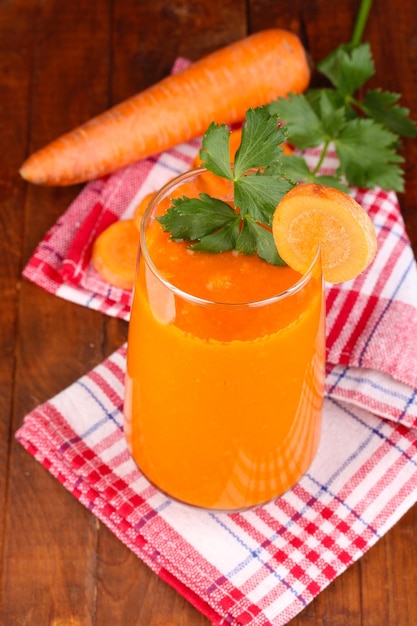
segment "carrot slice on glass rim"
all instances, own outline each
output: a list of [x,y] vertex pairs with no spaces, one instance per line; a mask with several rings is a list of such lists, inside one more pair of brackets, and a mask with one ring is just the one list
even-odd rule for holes
[[343,282],[353,279],[367,267],[376,256],[377,242],[374,226],[366,211],[349,195],[337,189],[314,183],[308,183],[296,186],[284,196],[277,206],[273,217],[272,230],[276,246],[280,255],[289,266],[301,273],[305,273],[313,261],[320,245],[321,249],[323,274],[324,280],[333,283]]

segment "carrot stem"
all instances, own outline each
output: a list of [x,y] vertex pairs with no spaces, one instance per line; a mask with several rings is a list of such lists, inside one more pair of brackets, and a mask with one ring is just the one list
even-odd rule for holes
[[361,41],[367,22],[369,13],[372,5],[373,0],[361,0],[358,13],[356,19],[350,44],[354,46],[358,45]]

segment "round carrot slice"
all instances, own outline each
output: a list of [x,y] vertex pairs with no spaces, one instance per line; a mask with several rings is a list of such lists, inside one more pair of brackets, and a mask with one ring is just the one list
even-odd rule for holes
[[355,277],[368,266],[376,254],[377,244],[374,226],[364,209],[349,195],[337,189],[313,183],[297,185],[282,198],[274,213],[272,228],[274,238],[279,254],[288,265],[300,273],[305,273],[313,261],[319,245],[321,248],[323,276],[326,281],[334,283],[350,280]]
[[111,285],[128,290],[133,288],[137,256],[139,244],[139,232],[133,219],[128,219],[115,222],[111,225],[98,236],[94,244],[91,258],[93,265],[102,278]]

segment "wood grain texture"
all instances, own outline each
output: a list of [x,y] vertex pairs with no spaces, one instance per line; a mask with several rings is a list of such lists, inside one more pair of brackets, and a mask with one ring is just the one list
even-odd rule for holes
[[[6,626],[206,626],[210,622],[154,574],[12,439],[25,414],[99,363],[126,339],[126,324],[49,295],[21,278],[21,271],[39,241],[82,188],[43,188],[25,184],[18,176],[18,168],[28,154],[78,124],[165,76],[178,56],[194,59],[251,32],[274,26],[290,29],[299,34],[309,51],[313,64],[350,36],[359,0],[209,0],[154,0],[150,2],[134,0],[12,0],[0,3],[0,187],[1,209],[0,285],[2,300],[0,313],[0,624]],[[410,626],[417,623],[417,507],[413,507],[366,555],[326,589],[302,613],[291,621],[291,626]],[[365,36],[371,43],[378,73],[372,84],[404,94],[401,102],[417,115],[417,14],[413,0],[379,0],[374,3]],[[399,198],[413,247],[417,251],[417,150],[415,140],[404,142],[406,192]]]

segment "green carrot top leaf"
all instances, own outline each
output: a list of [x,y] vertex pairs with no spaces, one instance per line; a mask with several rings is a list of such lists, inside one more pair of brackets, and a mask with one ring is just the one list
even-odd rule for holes
[[326,76],[341,95],[348,96],[354,93],[370,78],[375,74],[375,67],[370,48],[369,43],[364,43],[354,47],[344,44],[341,45],[323,60],[317,64],[317,68],[322,74]]
[[[157,219],[173,239],[186,239],[192,249],[210,252],[233,250],[248,254],[256,254],[270,263],[283,264],[276,250],[271,231],[273,213],[281,198],[298,182],[316,182],[348,192],[350,186],[373,188],[377,186],[399,192],[404,191],[403,159],[399,152],[401,137],[417,137],[417,125],[409,116],[409,110],[399,105],[400,95],[378,89],[368,90],[361,99],[356,94],[375,73],[375,66],[369,43],[360,43],[372,0],[361,0],[359,11],[351,43],[341,45],[317,65],[317,70],[328,79],[330,87],[308,90],[303,94],[289,94],[265,106],[248,110],[242,130],[241,144],[236,153],[234,165],[230,165],[229,148],[230,132],[225,125],[211,124],[204,137],[200,155],[203,166],[210,172],[231,182],[233,189],[233,202],[229,203],[202,193],[199,198],[175,199],[165,215]],[[320,169],[330,146],[334,146],[340,164],[334,174],[321,174]],[[322,147],[316,164],[312,169],[302,153],[312,147]],[[283,156],[281,147],[285,140],[299,152]]]
[[316,69],[331,82],[331,88],[309,89],[306,93],[299,95],[290,94],[289,98],[280,98],[270,104],[270,111],[279,115],[287,125],[289,143],[302,151],[312,147],[322,146],[321,156],[313,169],[308,168],[302,157],[294,155],[284,157],[284,162],[289,176],[296,180],[324,182],[318,171],[329,148],[333,144],[339,159],[340,164],[335,174],[327,178],[327,184],[343,189],[349,185],[372,188],[378,186],[400,192],[404,191],[404,177],[401,165],[403,160],[399,154],[401,137],[417,137],[416,123],[408,117],[409,110],[398,105],[400,95],[376,89],[367,91],[361,100],[355,94],[376,72],[369,43],[359,43],[341,45],[318,64]]
[[268,262],[278,265],[284,264],[276,249],[271,230],[272,216],[279,201],[294,184],[283,177],[282,164],[282,145],[286,136],[285,129],[279,126],[279,117],[265,106],[248,110],[242,130],[242,139],[235,156],[234,166],[230,164],[229,148],[230,132],[225,125],[211,124],[203,138],[200,154],[202,166],[217,176],[230,180],[233,186],[233,206],[224,201],[202,193],[198,198],[175,198],[167,212],[158,219],[165,231],[170,233],[171,239],[184,239],[188,241],[192,250],[211,252],[234,250],[246,254],[255,254]]

